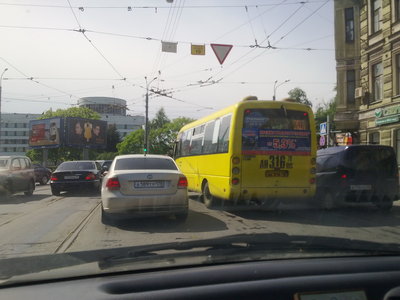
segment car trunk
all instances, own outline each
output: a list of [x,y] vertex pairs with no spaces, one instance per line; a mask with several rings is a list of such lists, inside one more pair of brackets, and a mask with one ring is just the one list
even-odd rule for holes
[[175,194],[177,191],[177,184],[179,179],[182,175],[177,171],[153,170],[148,170],[148,172],[138,172],[136,173],[131,170],[126,172],[118,172],[115,174],[119,181],[121,187],[120,192],[125,195],[158,195]]

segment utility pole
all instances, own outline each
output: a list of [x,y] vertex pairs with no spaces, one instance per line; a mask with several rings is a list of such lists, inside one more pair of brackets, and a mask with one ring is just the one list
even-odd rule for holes
[[146,83],[146,99],[145,111],[146,109],[145,116],[145,133],[144,150],[144,154],[145,156],[148,152],[148,135],[149,131],[148,124],[148,107],[149,93],[148,95],[149,90],[149,86],[153,81],[157,79],[157,77],[154,77],[148,84],[147,80],[147,76],[145,77]]
[[1,108],[2,92],[2,81],[4,73],[9,69],[7,68],[5,68],[2,73],[0,77],[0,141],[1,139],[1,131],[2,127],[1,114]]
[[286,80],[283,82],[277,85],[278,81],[279,80],[275,80],[274,85],[273,101],[277,100],[276,99],[276,91],[278,87],[290,81],[288,78],[287,80]]

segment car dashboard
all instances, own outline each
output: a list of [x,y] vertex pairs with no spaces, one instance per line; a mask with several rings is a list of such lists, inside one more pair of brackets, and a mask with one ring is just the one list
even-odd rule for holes
[[175,299],[257,299],[326,300],[330,299],[345,300],[400,299],[400,256],[374,256],[370,257],[316,258],[275,260],[199,266],[118,273],[61,280],[52,280],[30,284],[18,284],[0,288],[0,299],[7,299]]

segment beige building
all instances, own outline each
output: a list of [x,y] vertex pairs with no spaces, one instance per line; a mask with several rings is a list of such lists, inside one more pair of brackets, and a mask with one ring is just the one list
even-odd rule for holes
[[352,133],[354,141],[358,143],[377,143],[393,146],[396,150],[400,162],[400,0],[335,0],[335,37],[337,68],[337,85],[338,93],[337,114],[333,117],[337,128],[343,131]]

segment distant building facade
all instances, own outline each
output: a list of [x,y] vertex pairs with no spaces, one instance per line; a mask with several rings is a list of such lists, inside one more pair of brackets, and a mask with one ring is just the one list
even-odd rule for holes
[[337,112],[334,119],[336,127],[344,132],[350,132],[353,136],[353,142],[365,144],[380,144],[393,146],[397,152],[398,160],[400,162],[400,0],[335,0],[335,36],[337,71],[337,89],[338,93]]
[[37,119],[42,114],[34,114],[12,113],[2,113],[1,118],[1,123],[0,148],[0,155],[25,155],[26,151],[29,150],[28,140],[29,138],[29,121]]
[[[145,122],[144,116],[137,115],[131,116],[126,114],[126,101],[122,99],[103,97],[86,97],[78,100],[78,107],[87,107],[97,112],[101,115],[101,119],[108,122],[108,125],[114,125],[122,139],[130,133],[143,127]],[[2,113],[1,116],[0,154],[1,155],[24,155],[29,149],[28,141],[29,135],[29,120],[35,120],[43,115],[40,114],[10,113]]]
[[142,128],[145,124],[145,120],[144,116],[138,115],[131,116],[126,114],[126,100],[121,99],[117,98],[107,97],[85,97],[78,100],[78,107],[86,107],[91,109],[97,112],[101,115],[101,119],[108,122],[108,125],[115,125],[118,132],[121,138],[123,138],[131,132],[135,131]]

